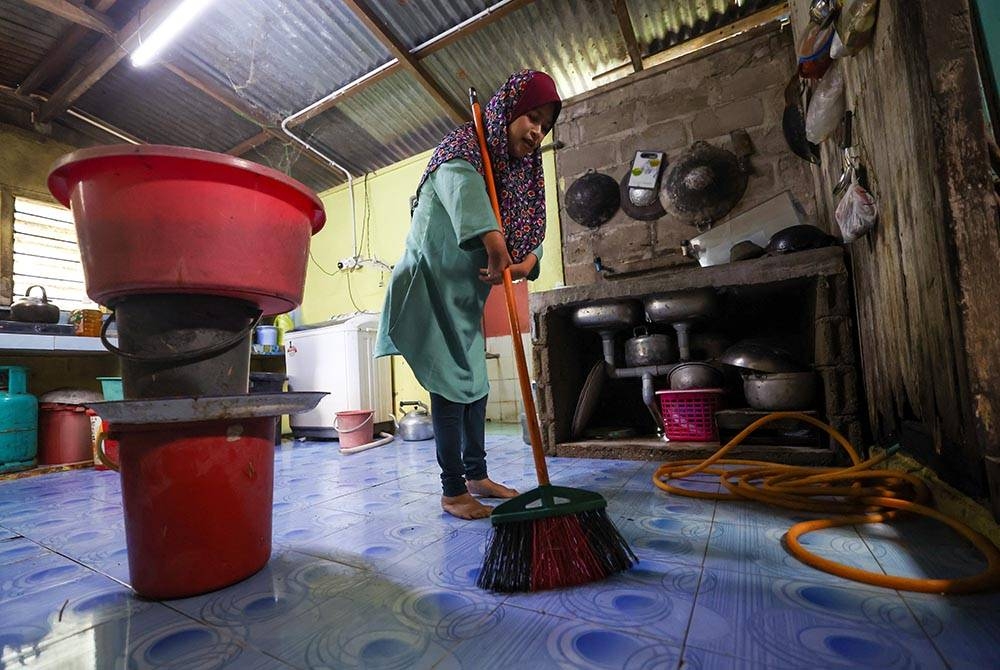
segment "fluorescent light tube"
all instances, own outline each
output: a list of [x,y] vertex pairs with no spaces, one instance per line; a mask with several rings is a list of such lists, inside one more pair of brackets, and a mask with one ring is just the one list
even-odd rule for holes
[[142,41],[141,45],[129,56],[134,67],[141,67],[149,63],[189,24],[210,4],[213,0],[184,0],[155,28],[149,38]]

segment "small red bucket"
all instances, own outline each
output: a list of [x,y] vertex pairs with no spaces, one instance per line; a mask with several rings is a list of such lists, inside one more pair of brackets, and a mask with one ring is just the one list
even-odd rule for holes
[[337,431],[341,449],[351,449],[372,442],[374,438],[373,416],[374,410],[348,410],[336,412],[334,426]]
[[714,416],[720,406],[723,393],[723,389],[691,389],[689,390],[667,390],[655,392],[660,397],[661,411],[666,437],[672,441],[711,442],[719,441]]
[[156,599],[187,597],[223,588],[258,572],[269,560],[271,545],[274,447],[274,417],[258,417],[250,419],[206,421],[174,424],[112,425],[109,438],[119,441],[120,470],[131,586],[138,595]]

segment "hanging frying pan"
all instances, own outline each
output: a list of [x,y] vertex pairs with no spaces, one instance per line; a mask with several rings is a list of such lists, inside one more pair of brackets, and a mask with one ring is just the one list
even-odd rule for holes
[[800,90],[800,80],[798,74],[794,74],[786,87],[784,95],[786,104],[783,115],[782,122],[783,133],[789,147],[795,155],[811,163],[819,164],[820,160],[819,147],[808,141],[806,136],[805,117],[799,102]]

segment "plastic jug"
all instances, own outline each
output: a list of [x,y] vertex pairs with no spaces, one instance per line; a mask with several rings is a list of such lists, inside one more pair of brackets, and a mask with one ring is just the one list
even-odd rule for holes
[[32,468],[36,465],[37,445],[38,405],[37,399],[32,395],[27,393],[27,368],[20,366],[0,366],[0,472],[8,472]]

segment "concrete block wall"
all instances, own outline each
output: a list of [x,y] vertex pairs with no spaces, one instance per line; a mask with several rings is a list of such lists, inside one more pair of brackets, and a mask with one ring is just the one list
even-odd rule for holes
[[699,235],[698,230],[668,214],[651,222],[633,220],[620,211],[608,222],[594,231],[571,220],[564,207],[566,189],[590,168],[620,180],[626,173],[637,150],[664,150],[669,165],[695,141],[702,140],[731,151],[730,131],[741,129],[748,131],[755,152],[751,159],[753,170],[744,196],[727,218],[741,213],[788,189],[815,223],[816,207],[810,165],[790,152],[784,139],[781,123],[784,106],[784,89],[794,73],[796,60],[791,30],[774,28],[761,34],[733,38],[716,51],[636,75],[571,100],[563,107],[555,137],[567,145],[555,154],[563,237],[563,254],[566,285],[582,285],[602,281],[592,261],[598,255],[606,266],[655,259],[667,265],[693,262],[679,255],[681,241]]
[[[490,391],[487,403],[487,421],[494,423],[518,424],[523,408],[514,354],[514,344],[510,335],[488,337],[486,341],[487,352],[498,356],[487,358],[487,366]],[[534,379],[533,368],[532,343],[530,333],[522,333],[522,340],[530,379]]]

